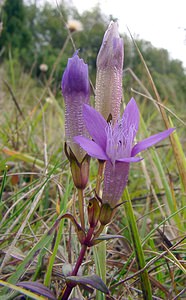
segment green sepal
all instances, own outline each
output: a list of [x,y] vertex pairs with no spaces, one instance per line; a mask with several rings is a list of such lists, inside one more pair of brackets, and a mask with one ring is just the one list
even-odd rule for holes
[[65,153],[70,163],[71,171],[75,187],[79,189],[85,189],[86,186],[89,178],[89,172],[90,156],[87,154],[86,154],[81,162],[79,162],[73,152],[69,146],[68,148],[66,141],[65,144],[65,148],[64,146],[65,152]]
[[90,199],[88,205],[87,209],[88,211],[88,219],[90,226],[90,227],[94,227],[96,226],[99,219],[100,213],[100,206],[98,201],[97,198],[93,197],[95,198]]
[[101,207],[101,209],[99,219],[100,223],[105,226],[106,224],[107,226],[108,222],[109,224],[113,216],[114,209],[110,207],[112,206],[109,205],[109,203],[103,203]]

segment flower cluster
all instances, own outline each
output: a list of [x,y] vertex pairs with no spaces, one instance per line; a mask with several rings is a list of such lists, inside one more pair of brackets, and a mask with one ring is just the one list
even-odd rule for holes
[[[105,165],[102,200],[102,204],[108,204],[112,209],[116,206],[122,195],[124,189],[127,183],[130,165],[131,163],[140,161],[143,158],[135,156],[140,152],[154,145],[167,137],[174,131],[173,127],[150,137],[134,145],[134,141],[139,125],[139,111],[135,100],[132,98],[127,105],[121,119],[119,118],[120,112],[120,105],[122,94],[122,79],[123,57],[123,41],[119,36],[117,23],[111,22],[108,29],[105,34],[102,45],[97,58],[97,71],[95,96],[96,110],[87,104],[89,97],[89,90],[87,66],[79,59],[77,53],[69,62],[63,77],[62,88],[66,104],[66,138],[72,150],[78,159],[84,157],[80,155],[82,149],[90,156],[106,162]],[[74,149],[79,146],[77,151]],[[91,138],[88,138],[88,133]]]

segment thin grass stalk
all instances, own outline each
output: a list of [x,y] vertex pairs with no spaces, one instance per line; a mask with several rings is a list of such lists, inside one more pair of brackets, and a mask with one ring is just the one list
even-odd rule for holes
[[[96,272],[101,279],[106,283],[106,241],[102,241],[101,244],[94,247],[93,248],[94,259],[95,261]],[[96,185],[96,193],[99,197],[100,193],[100,190],[103,173],[105,165],[104,161],[99,161],[98,171]],[[96,291],[96,300],[104,300],[106,295],[99,291]],[[106,229],[104,229],[103,233],[106,233]]]
[[[13,290],[19,292],[19,295],[21,292],[21,294],[29,297],[29,299],[40,300],[44,300],[47,298],[42,296],[41,296],[28,290],[23,288],[10,283],[2,280],[0,278],[0,285]],[[7,295],[2,295],[0,299],[3,300],[13,299],[13,296],[15,300],[14,294],[8,294],[10,295],[5,294]]]
[[[60,225],[56,228],[56,232],[57,234],[52,254],[50,257],[44,281],[45,286],[47,286],[49,287],[51,280],[52,271],[55,260],[59,246],[61,241],[62,233],[63,233],[64,219],[62,219],[59,224]],[[62,203],[62,207],[60,208],[59,209],[59,213],[58,210],[57,208],[56,211],[59,216],[65,214],[67,210],[67,201],[71,192],[73,185],[71,181],[70,183],[70,176],[68,176],[66,187],[65,191],[66,191],[63,197],[63,199],[60,199]],[[60,194],[60,189],[59,192]]]
[[48,179],[46,179],[42,186],[35,196],[34,200],[27,215],[21,225],[15,236],[15,237],[12,242],[7,251],[5,256],[3,260],[0,268],[0,272],[2,271],[5,265],[9,258],[10,258],[12,249],[13,249],[17,242],[25,227],[29,219],[36,209],[40,200],[44,190],[48,181]]
[[[162,116],[162,118],[164,122],[167,129],[171,127],[170,120],[168,117],[164,108],[161,104],[162,104],[162,101],[159,94],[148,67],[142,54],[137,44],[130,33],[132,39],[139,55],[142,62],[144,66],[152,88],[156,97],[158,106]],[[170,136],[170,140],[171,142],[173,151],[177,165],[177,166],[180,176],[183,186],[185,193],[186,191],[186,169],[185,158],[179,155],[179,148],[174,134],[171,134]]]
[[[2,152],[9,156],[10,156],[18,160],[19,160],[32,164],[39,169],[43,169],[45,167],[45,163],[41,160],[29,155],[25,153],[17,152],[19,151],[12,150],[6,147],[5,146],[2,150]],[[53,165],[48,165],[48,167],[50,170],[55,168],[55,166]],[[60,173],[61,171],[61,169],[60,168],[56,168],[56,171]]]
[[[178,152],[177,158],[180,159],[180,164],[184,165],[183,166],[182,170],[181,170],[183,174],[182,173],[181,179],[184,178],[185,178],[183,182],[183,179],[182,181],[182,187],[185,192],[186,192],[186,189],[184,187],[184,182],[185,180],[186,183],[186,157],[184,153],[183,148],[180,142],[179,136],[178,135],[176,131],[174,134],[174,139],[176,146],[177,154]],[[169,116],[169,120],[172,127],[174,127],[174,125],[171,118]],[[186,219],[186,213],[185,211],[185,215],[184,219]],[[186,201],[184,201],[183,206],[185,202]]]
[[2,200],[2,197],[4,189],[6,182],[6,180],[7,176],[6,178],[7,171],[7,167],[5,167],[5,168],[2,180],[0,192],[0,203],[1,201],[0,205],[2,205],[2,201],[1,203]]
[[[129,228],[129,230],[133,244],[134,249],[138,268],[140,270],[144,269],[145,265],[145,259],[143,250],[139,234],[135,217],[129,193],[128,192],[127,188],[126,188],[123,195],[123,200],[125,200],[126,201],[124,205]],[[144,300],[151,300],[152,298],[152,293],[151,286],[148,274],[148,272],[145,268],[140,274],[141,285],[142,289],[143,297]]]
[[[94,246],[93,251],[95,264],[96,270],[97,275],[106,283],[106,241],[102,241],[101,244]],[[96,300],[105,300],[105,294],[100,291],[97,290],[96,293]],[[105,228],[103,233],[107,233],[106,232]]]
[[[144,245],[151,237],[157,230],[157,228],[161,227],[164,224],[173,217],[177,214],[181,213],[182,211],[186,210],[186,205],[182,207],[178,210],[172,214],[170,215],[165,219],[161,222],[149,232],[146,236],[142,241],[142,245]],[[184,238],[185,240],[185,237]]]
[[[151,156],[155,165],[157,169],[159,174],[158,174],[160,178],[163,185],[164,191],[165,189],[166,198],[169,210],[170,213],[173,214],[175,210],[175,205],[177,206],[177,202],[174,206],[174,200],[172,196],[171,190],[168,182],[161,162],[158,154],[156,150],[152,149],[150,149]],[[180,216],[176,214],[174,217],[174,221],[179,229],[181,230],[183,229],[180,220]],[[144,133],[145,132],[147,135],[147,129],[144,121],[142,117],[141,118],[141,127]]]
[[9,48],[8,55],[9,56],[10,70],[11,79],[11,83],[13,87],[14,90],[15,88],[15,75],[13,61],[11,50],[10,46]]
[[52,271],[54,263],[57,253],[60,243],[63,230],[64,222],[64,220],[61,220],[57,229],[56,227],[57,235],[55,243],[52,254],[50,257],[48,265],[47,270],[44,281],[44,285],[48,287],[50,286],[51,280]]

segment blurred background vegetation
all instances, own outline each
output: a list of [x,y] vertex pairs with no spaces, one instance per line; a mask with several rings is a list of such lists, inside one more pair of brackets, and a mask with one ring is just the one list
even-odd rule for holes
[[[86,11],[80,15],[77,9],[69,4],[68,1],[63,1],[57,6],[43,1],[43,5],[37,5],[37,1],[7,0],[1,6],[1,11],[0,16],[3,26],[0,38],[0,59],[1,67],[7,66],[11,58],[16,69],[22,71],[31,73],[32,78],[43,79],[43,74],[39,67],[43,63],[48,66],[48,70],[44,76],[49,76],[55,61],[59,53],[63,47],[68,36],[68,31],[65,24],[68,24],[68,21],[73,19],[78,20],[82,23],[82,30],[74,32],[72,34],[74,42],[76,48],[80,49],[80,55],[88,63],[90,76],[93,83],[95,83],[96,63],[96,58],[103,36],[104,32],[110,21],[115,16],[105,16],[98,6],[91,11]],[[144,56],[146,62],[151,71],[157,87],[163,100],[168,98],[171,103],[181,103],[185,102],[186,88],[186,75],[181,61],[170,59],[168,51],[164,49],[158,49],[152,46],[150,42],[143,40],[137,40],[139,46]],[[130,38],[124,35],[125,47],[125,61],[124,65],[125,69],[129,69],[135,70],[135,75],[146,85],[147,81],[140,59]],[[74,49],[71,42],[69,42],[63,55],[56,68],[54,78],[52,85],[55,92],[59,91],[61,77],[67,62],[68,57],[72,56]],[[131,86],[135,87],[132,77],[126,72],[124,78],[124,84],[127,94],[130,90]]]

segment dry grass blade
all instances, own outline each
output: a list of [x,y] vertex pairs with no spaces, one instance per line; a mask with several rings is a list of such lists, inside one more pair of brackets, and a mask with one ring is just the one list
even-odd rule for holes
[[136,89],[131,88],[131,91],[141,96],[142,96],[147,99],[162,107],[173,116],[181,123],[185,126],[186,126],[186,123],[180,118],[179,118],[177,114],[176,114],[170,109],[163,104],[161,103],[158,104],[157,100],[153,99],[152,96],[149,96],[139,92],[139,91],[134,90]]
[[32,204],[28,213],[20,227],[8,250],[3,260],[0,269],[0,271],[1,273],[6,263],[10,257],[11,256],[12,248],[14,248],[18,240],[31,216],[36,208],[41,198],[41,196],[45,188],[46,184],[46,181],[45,183],[41,189],[40,189],[35,198]]
[[[166,114],[166,112],[163,106],[161,105],[162,103],[160,96],[157,89],[150,72],[148,67],[142,54],[130,31],[128,28],[129,33],[136,48],[142,62],[144,66],[148,76],[150,84],[151,84],[153,90],[156,97],[157,103],[159,107],[162,117],[163,120],[167,129],[171,127],[169,120]],[[172,146],[172,147],[177,164],[178,169],[182,182],[185,193],[186,191],[186,169],[185,158],[183,162],[183,157],[181,156],[180,155],[179,147],[174,137],[174,133],[170,135],[170,139]]]

